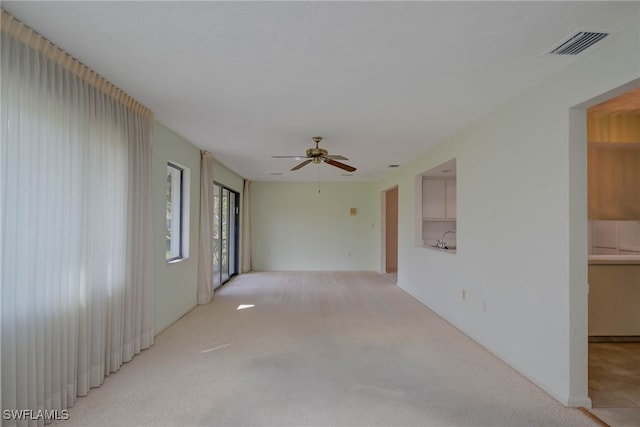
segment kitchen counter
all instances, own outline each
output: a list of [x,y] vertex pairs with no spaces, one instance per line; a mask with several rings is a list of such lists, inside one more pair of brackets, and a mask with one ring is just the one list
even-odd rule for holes
[[457,253],[457,249],[448,249],[438,248],[434,246],[430,245],[424,245],[425,248],[440,252],[448,253],[452,254],[456,254]]
[[640,255],[588,255],[588,265],[605,264],[640,264]]

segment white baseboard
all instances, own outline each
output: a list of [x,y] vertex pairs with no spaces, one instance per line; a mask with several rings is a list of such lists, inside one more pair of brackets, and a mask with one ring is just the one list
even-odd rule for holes
[[592,403],[590,398],[585,396],[584,397],[574,396],[569,396],[566,402],[562,402],[568,407],[583,407],[588,409],[592,408]]

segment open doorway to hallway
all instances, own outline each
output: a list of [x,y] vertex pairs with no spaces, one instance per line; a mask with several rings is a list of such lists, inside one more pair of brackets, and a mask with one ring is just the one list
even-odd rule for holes
[[384,241],[385,241],[384,250],[385,254],[384,259],[384,271],[387,273],[396,273],[398,268],[398,187],[396,186],[384,192],[384,220],[385,224],[384,228],[385,232]]

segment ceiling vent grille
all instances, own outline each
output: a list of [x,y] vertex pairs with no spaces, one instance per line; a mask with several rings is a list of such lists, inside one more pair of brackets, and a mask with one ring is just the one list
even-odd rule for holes
[[608,36],[610,33],[600,32],[594,32],[580,31],[573,34],[565,41],[550,51],[550,54],[563,55],[576,55]]

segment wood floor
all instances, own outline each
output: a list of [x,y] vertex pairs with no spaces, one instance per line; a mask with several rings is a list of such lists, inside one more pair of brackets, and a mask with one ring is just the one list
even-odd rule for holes
[[589,343],[589,396],[592,401],[592,412],[612,427],[635,427],[640,426],[640,342],[616,343],[600,343]]

